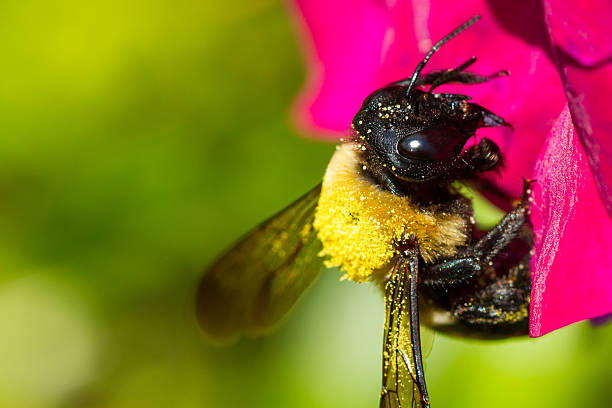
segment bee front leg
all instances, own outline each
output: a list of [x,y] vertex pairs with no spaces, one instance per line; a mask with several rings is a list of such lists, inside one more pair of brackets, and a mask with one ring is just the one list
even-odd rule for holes
[[521,200],[515,208],[504,216],[502,220],[481,239],[471,246],[467,248],[457,258],[426,266],[422,279],[423,285],[436,288],[441,287],[449,289],[471,282],[478,277],[483,269],[487,266],[492,265],[493,259],[503,251],[513,241],[519,236],[522,228],[528,219],[529,211],[529,197],[533,180],[524,180],[523,193]]
[[513,210],[506,214],[502,220],[471,248],[475,256],[479,258],[483,263],[490,263],[501,251],[507,247],[509,243],[516,239],[521,229],[528,219],[530,204],[529,197],[531,193],[531,186],[535,181],[526,179],[525,178],[523,188],[523,195],[519,203]]

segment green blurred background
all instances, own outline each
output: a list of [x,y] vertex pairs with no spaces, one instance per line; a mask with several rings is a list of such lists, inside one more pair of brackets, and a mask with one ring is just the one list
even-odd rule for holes
[[[242,341],[230,349],[211,346],[195,326],[192,305],[194,289],[205,265],[236,237],[313,186],[320,178],[334,146],[300,137],[288,122],[288,107],[305,74],[285,5],[275,0],[241,0],[216,4],[206,1],[7,1],[0,4],[0,123],[2,127],[0,158],[0,407],[375,407],[379,393],[383,306],[381,296],[373,286],[338,281],[338,272],[325,272],[280,328],[268,337]],[[612,394],[612,327],[596,329],[581,323],[539,339],[489,343],[467,342],[438,335],[427,364],[430,392],[434,407],[607,406]]]

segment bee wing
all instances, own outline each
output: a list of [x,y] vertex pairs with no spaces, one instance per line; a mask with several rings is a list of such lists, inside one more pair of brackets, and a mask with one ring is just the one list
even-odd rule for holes
[[199,285],[196,296],[196,310],[199,323],[202,329],[215,339],[223,341],[231,340],[242,334],[257,334],[272,326],[285,315],[307,287],[315,280],[321,268],[321,260],[318,256],[321,246],[312,225],[321,188],[320,184],[292,204],[251,231],[207,270]]
[[[435,331],[431,328],[422,324],[420,327],[421,344],[421,348],[422,356],[426,359],[430,354],[434,344],[435,336]],[[424,365],[427,362],[423,361]]]
[[380,408],[395,408],[399,407],[422,408],[429,408],[429,401],[424,378],[420,342],[420,328],[418,320],[418,302],[416,284],[418,273],[418,254],[408,259],[402,258],[396,263],[392,277],[386,285],[385,292],[386,315],[383,350],[383,376]]

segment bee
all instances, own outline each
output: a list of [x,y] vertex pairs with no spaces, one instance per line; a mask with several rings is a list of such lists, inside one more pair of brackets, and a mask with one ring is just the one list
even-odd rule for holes
[[475,223],[471,200],[460,193],[458,183],[482,185],[481,174],[498,169],[502,163],[502,155],[497,145],[486,137],[466,148],[467,141],[482,127],[511,126],[505,120],[461,94],[434,92],[438,86],[449,83],[478,84],[508,73],[504,70],[486,77],[465,70],[476,61],[474,56],[456,68],[421,74],[432,55],[443,45],[478,20],[476,16],[455,29],[433,46],[409,77],[376,90],[366,98],[353,120],[351,137],[339,145],[330,162],[322,182],[285,209],[253,230],[210,267],[201,280],[196,295],[197,317],[202,330],[219,339],[231,339],[243,334],[261,334],[280,320],[317,277],[323,266],[339,268],[348,280],[376,282],[383,290],[386,308],[383,349],[381,407],[430,407],[425,379],[421,347],[420,324],[454,335],[493,339],[527,334],[531,285],[529,267],[532,233],[528,218],[531,181],[524,180],[522,197],[497,225],[488,231],[480,231]]

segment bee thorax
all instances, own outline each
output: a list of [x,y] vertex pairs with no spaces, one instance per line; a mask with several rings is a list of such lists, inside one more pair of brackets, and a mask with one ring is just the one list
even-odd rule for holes
[[397,254],[397,243],[407,236],[415,236],[423,259],[428,263],[440,258],[454,255],[458,247],[466,244],[468,223],[462,215],[450,213],[415,205],[410,197],[400,197],[380,187],[360,171],[364,165],[360,162],[359,147],[349,143],[341,146],[335,153],[329,165],[323,181],[321,194],[315,217],[314,226],[323,245],[320,255],[326,258],[325,263],[327,267],[338,267],[345,272],[348,278],[355,281],[369,280],[376,272],[385,268]]

